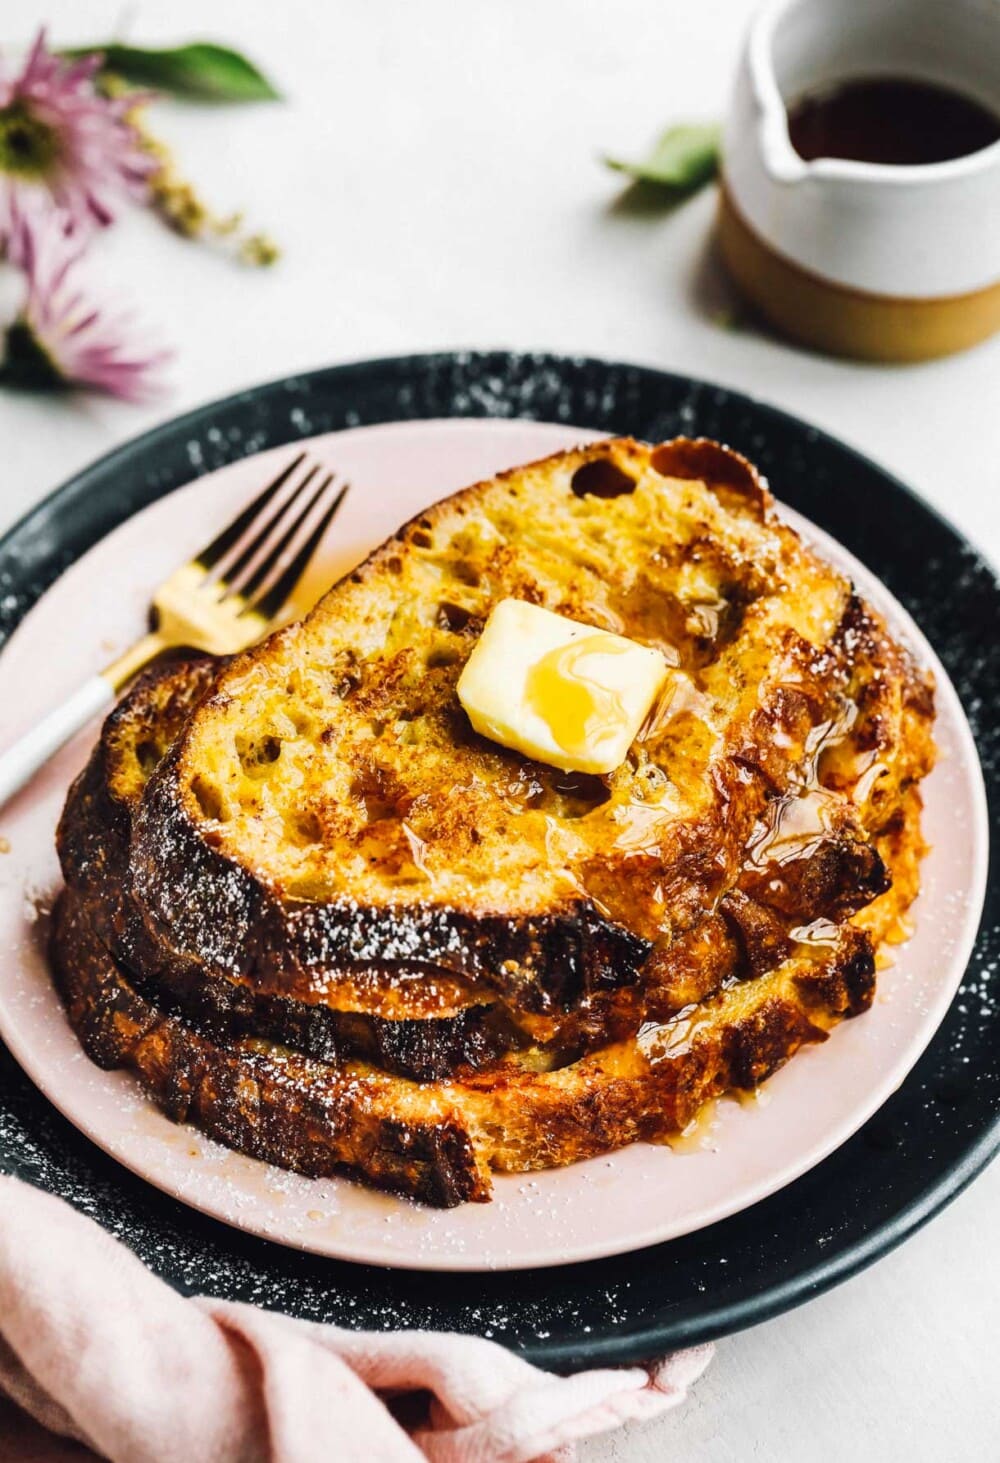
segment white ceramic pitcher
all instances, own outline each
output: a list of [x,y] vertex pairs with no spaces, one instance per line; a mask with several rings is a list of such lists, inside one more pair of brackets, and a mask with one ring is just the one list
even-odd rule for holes
[[1000,0],[769,0],[750,26],[724,137],[720,240],[726,261],[748,295],[783,331],[820,348],[883,359],[914,359],[962,348],[1000,328],[1000,142],[955,160],[916,166],[894,166],[831,158],[803,161],[789,140],[786,107],[805,92],[853,79],[891,76],[949,86],[1000,115]]

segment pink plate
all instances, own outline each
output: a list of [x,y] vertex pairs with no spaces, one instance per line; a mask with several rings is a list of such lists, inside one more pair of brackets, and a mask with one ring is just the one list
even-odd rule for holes
[[[369,1192],[346,1180],[307,1180],[238,1155],[159,1115],[129,1074],[101,1072],[81,1053],[50,983],[43,952],[44,911],[60,881],[52,836],[69,782],[84,762],[97,727],[78,737],[0,817],[0,830],[10,849],[0,857],[0,937],[7,956],[0,969],[0,1032],[19,1062],[51,1102],[100,1147],[155,1186],[218,1219],[278,1242],[343,1259],[427,1270],[473,1270],[550,1266],[638,1249],[708,1225],[781,1188],[841,1145],[896,1089],[929,1042],[954,994],[970,954],[982,904],[987,858],[985,797],[977,756],[959,701],[943,669],[910,618],[866,569],[821,532],[789,512],[785,515],[828,557],[844,568],[937,677],[939,765],[925,784],[928,854],[912,940],[896,950],[871,1013],[838,1029],[829,1043],[803,1053],[768,1083],[762,1101],[747,1107],[725,1101],[693,1152],[639,1144],[618,1154],[530,1177],[499,1176],[493,1203],[440,1212]],[[293,450],[286,447],[235,463],[162,499],[118,528],[71,567],[27,616],[0,658],[0,747],[7,743],[141,631],[150,587],[224,523]],[[382,425],[314,438],[309,448],[354,484],[326,545],[317,591],[429,502],[473,480],[597,435],[560,425],[488,420],[443,420]]]

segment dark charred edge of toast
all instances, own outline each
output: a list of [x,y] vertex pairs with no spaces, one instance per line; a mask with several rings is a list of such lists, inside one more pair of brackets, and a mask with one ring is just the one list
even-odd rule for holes
[[138,993],[187,1022],[215,1041],[260,1037],[325,1062],[339,1062],[356,1055],[384,1069],[418,1081],[437,1081],[464,1067],[478,1067],[528,1042],[499,1003],[474,1004],[450,1016],[391,1019],[360,1011],[350,1011],[257,992],[244,983],[207,975],[202,968],[165,968],[137,960],[121,948],[115,952],[125,963]]
[[[128,869],[132,893],[145,918],[150,939],[177,964],[213,969],[288,999],[310,981],[313,974],[388,960],[416,960],[493,987],[504,1002],[532,1014],[559,1015],[619,989],[638,986],[653,945],[601,916],[593,904],[580,898],[549,914],[529,919],[469,915],[444,906],[360,907],[345,901],[286,901],[262,887],[248,870],[210,846],[183,806],[175,748],[154,773],[134,822]],[[850,830],[830,836],[817,857],[785,871],[789,909],[773,908],[775,915],[847,917],[886,889],[887,874],[876,848]],[[762,912],[776,905],[767,885],[770,874],[761,873],[758,889],[744,888]],[[762,968],[759,951],[748,942],[749,970],[755,974]]]
[[822,917],[838,921],[857,913],[890,887],[890,877],[881,856],[872,843],[862,838],[845,834],[826,838],[809,857],[796,860],[795,875],[782,881],[776,881],[774,865],[767,865],[758,871],[744,869],[737,886],[724,896],[724,901],[736,893],[763,909],[792,920]]
[[401,1093],[413,1087],[402,1079],[379,1077],[380,1094],[373,1103],[364,1077],[355,1078],[330,1065],[269,1051],[263,1042],[220,1045],[159,1010],[138,994],[98,940],[72,895],[61,896],[54,915],[51,953],[58,987],[71,1025],[92,1059],[104,1068],[127,1067],[137,1074],[158,1106],[175,1121],[191,1122],[213,1138],[252,1156],[313,1177],[343,1174],[438,1207],[490,1198],[488,1167],[512,1172],[557,1166],[602,1154],[638,1140],[659,1141],[688,1124],[705,1102],[736,1087],[749,1088],[766,1079],[805,1044],[826,1039],[828,1025],[868,1006],[875,985],[870,941],[859,932],[815,977],[796,983],[800,998],[772,992],[738,1019],[718,1022],[682,1055],[624,1077],[604,1074],[598,1062],[577,1091],[564,1092],[544,1074],[516,1073],[503,1063],[456,1086],[436,1085],[432,1095],[453,1100],[424,1122],[393,1115],[393,1085]]
[[[155,772],[132,831],[132,887],[157,940],[168,946],[174,955],[234,973],[241,969],[279,979],[291,959],[294,979],[317,965],[325,968],[385,959],[387,950],[425,961],[490,984],[521,1009],[541,1014],[563,1010],[600,991],[633,983],[652,948],[652,943],[604,916],[590,899],[575,899],[556,910],[525,919],[499,915],[475,915],[431,905],[380,909],[337,900],[321,904],[283,901],[268,892],[237,862],[208,847],[184,807],[176,747]],[[678,437],[654,449],[656,470],[684,478],[703,478],[722,500],[760,521],[773,503],[764,481],[746,457],[709,439]],[[356,583],[373,576],[426,510],[392,534],[350,577]],[[578,470],[607,460],[607,442],[577,448]],[[474,500],[484,483],[476,483],[444,501]],[[644,447],[632,438],[619,438],[616,446],[633,454]],[[562,452],[550,455],[553,462],[568,456]]]
[[250,1156],[315,1178],[342,1174],[363,1179],[368,1185],[409,1196],[438,1208],[489,1199],[489,1185],[478,1169],[470,1137],[457,1122],[435,1121],[419,1124],[381,1117],[366,1109],[363,1093],[346,1091],[334,1108],[304,1082],[281,1082],[279,1071],[253,1059],[251,1052],[227,1049],[162,1012],[139,995],[94,935],[89,923],[68,894],[61,895],[54,912],[50,955],[58,989],[70,1022],[90,1058],[105,1069],[127,1067],[136,1072],[162,1111],[175,1122],[191,1122],[210,1137]]
[[487,984],[526,1011],[544,1014],[566,1009],[596,992],[635,982],[652,944],[602,916],[588,900],[574,899],[555,911],[524,919],[500,915],[472,915],[448,907],[414,903],[403,907],[360,906],[346,899],[319,903],[283,900],[265,889],[246,868],[210,846],[185,808],[178,770],[179,746],[171,750],[153,774],[133,823],[130,857],[131,888],[156,940],[174,955],[252,977],[278,991],[309,978],[310,969],[328,970],[384,961],[415,959]]
[[557,1088],[561,1073],[507,1076],[501,1069],[473,1074],[461,1084],[469,1091],[508,1086],[512,1099],[505,1109],[506,1128],[495,1118],[485,1124],[487,1130],[499,1130],[499,1149],[483,1155],[495,1171],[515,1171],[556,1166],[612,1151],[636,1141],[663,1142],[695,1120],[705,1104],[734,1090],[751,1090],[763,1082],[807,1044],[825,1041],[832,1026],[869,1008],[875,991],[875,964],[870,939],[860,931],[847,930],[841,947],[811,972],[792,979],[793,993],[779,993],[765,979],[762,1000],[734,1020],[713,1015],[725,1000],[721,992],[697,1010],[698,1033],[683,1054],[651,1063],[646,1071],[621,1077],[601,1071],[602,1052],[580,1063],[591,1070],[582,1090],[567,1096]]
[[[242,977],[278,995],[292,995],[316,973],[393,960],[422,962],[492,987],[511,1007],[536,1015],[558,1015],[611,992],[639,984],[653,943],[601,914],[594,900],[577,897],[551,911],[528,917],[475,914],[435,904],[360,906],[343,898],[320,902],[285,899],[263,886],[246,867],[219,851],[186,809],[178,743],[153,773],[133,823],[129,863],[130,890],[145,919],[151,939],[174,960]],[[772,892],[773,870],[763,870],[755,886],[750,870],[744,870],[745,893],[785,916],[843,918],[857,911],[887,888],[883,861],[844,806],[844,827],[830,832],[817,856],[784,871],[785,908]],[[716,895],[721,877],[716,849],[691,849],[684,860],[695,908],[679,911],[693,926]]]
[[90,760],[71,789],[58,828],[57,843],[64,876],[104,944],[133,971],[142,971],[144,993],[192,1021],[213,1037],[253,1035],[294,1047],[324,1061],[357,1054],[415,1080],[435,1080],[465,1065],[479,1065],[527,1041],[498,1003],[477,1003],[452,1016],[393,1020],[362,1012],[344,1011],[263,993],[192,964],[172,961],[155,945],[125,892],[132,811],[111,794],[116,740],[125,724],[145,706],[157,714],[148,727],[150,735],[172,740],[181,723],[210,687],[219,663],[201,658],[160,663],[143,674],[109,715]]
[[858,1016],[871,1008],[876,990],[876,961],[871,939],[865,931],[848,926],[841,932],[839,957],[832,965],[819,967],[814,971],[804,971],[795,977],[796,986],[807,1008],[833,1012],[838,1019]]
[[120,884],[126,877],[125,859],[112,818],[102,825],[100,804],[108,804],[99,770],[86,771],[71,794],[60,828],[60,848],[66,880],[93,929],[115,958],[126,963],[141,994],[193,1024],[212,1039],[260,1037],[328,1062],[358,1055],[386,1069],[419,1081],[439,1079],[464,1066],[479,1066],[506,1052],[525,1045],[528,1039],[498,1002],[477,1002],[451,1015],[391,1018],[256,991],[250,983],[229,979],[195,964],[169,959],[152,939]]
[[[529,1040],[523,1028],[497,1004],[477,1003],[454,1017],[387,1020],[369,1013],[343,1011],[257,990],[244,980],[230,979],[197,963],[171,959],[152,938],[119,889],[127,874],[127,834],[131,816],[108,792],[115,738],[130,716],[139,717],[145,700],[149,735],[169,742],[170,722],[181,720],[214,677],[212,664],[164,667],[142,678],[108,720],[89,767],[73,789],[59,830],[60,853],[68,882],[87,903],[101,938],[130,970],[142,972],[142,988],[213,1036],[255,1034],[325,1060],[359,1054],[393,1071],[422,1080],[434,1080],[466,1067],[481,1065]],[[649,1010],[640,1009],[637,991],[602,992],[579,1007],[552,1035],[532,1037],[551,1046],[553,1059],[563,1064],[594,1048],[632,1034],[644,1016],[662,1020],[690,1001],[703,999],[727,980],[763,973],[787,955],[790,943],[779,922],[766,906],[732,890],[719,909],[742,947],[721,963],[726,930],[715,930],[711,980],[699,964],[697,989],[676,969],[665,985],[660,970],[654,977],[655,990],[645,991]],[[804,868],[812,913],[837,892],[850,872],[849,885],[864,903],[879,891],[877,854],[861,845],[871,867],[855,868],[856,852],[851,840],[831,841],[814,873]],[[184,674],[193,674],[193,686],[184,686]],[[167,702],[148,702],[167,693]]]
[[[113,795],[112,786],[115,773],[116,740],[135,716],[137,707],[147,711],[150,737],[159,736],[172,745],[187,715],[202,701],[222,662],[205,656],[163,659],[141,673],[107,716],[88,762],[71,787],[57,827],[56,845],[66,882],[84,882],[95,889],[120,885],[125,875],[125,865],[132,824],[132,810]],[[161,705],[158,698],[165,693],[166,701]]]

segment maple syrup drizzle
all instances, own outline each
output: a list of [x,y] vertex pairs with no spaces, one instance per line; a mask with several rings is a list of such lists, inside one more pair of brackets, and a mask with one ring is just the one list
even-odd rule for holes
[[836,796],[819,787],[795,788],[791,793],[770,803],[756,832],[748,843],[746,864],[759,870],[771,864],[784,865],[807,856],[832,832],[832,816],[839,805]]
[[809,855],[833,830],[840,801],[836,793],[824,788],[820,780],[819,768],[823,753],[844,743],[857,718],[858,708],[852,700],[845,700],[837,714],[812,728],[805,742],[806,764],[799,780],[787,792],[769,804],[747,846],[746,864],[757,870],[772,864],[783,865]]
[[598,633],[575,640],[544,655],[531,670],[526,683],[526,701],[529,708],[545,722],[558,746],[567,753],[574,756],[597,751],[609,736],[615,736],[625,715],[621,692],[602,681],[602,661],[631,653],[631,646],[623,645],[610,636]]
[[733,1088],[716,1098],[708,1099],[684,1128],[663,1140],[673,1153],[681,1155],[703,1152],[718,1152],[720,1145],[720,1134],[726,1107],[731,1104],[744,1108],[762,1108],[768,1105],[771,1096],[764,1086],[749,1089]]
[[684,1128],[666,1138],[664,1143],[676,1154],[686,1154],[711,1151],[715,1148],[714,1137],[719,1126],[719,1099],[708,1099],[699,1109],[695,1115]]
[[645,1022],[637,1034],[637,1044],[648,1065],[653,1066],[664,1060],[673,1060],[689,1052],[696,1038],[700,1032],[713,1026],[715,1012],[701,1004],[692,1004],[683,1008],[669,1022]]
[[806,925],[794,927],[790,932],[790,938],[795,942],[815,947],[836,947],[840,939],[840,928],[828,919],[820,917]]

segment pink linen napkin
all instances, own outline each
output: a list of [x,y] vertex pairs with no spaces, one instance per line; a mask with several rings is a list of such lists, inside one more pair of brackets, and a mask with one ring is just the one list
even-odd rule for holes
[[[185,1299],[150,1273],[129,1250],[62,1201],[13,1179],[0,1177],[0,1457],[7,1463],[71,1463],[98,1455],[119,1463],[401,1463],[426,1459],[434,1463],[567,1463],[577,1440],[676,1407],[712,1357],[710,1345],[681,1352],[652,1367],[595,1370],[564,1378],[545,1373],[489,1340],[425,1332],[363,1333],[301,1321],[245,1305],[206,1298]],[[420,1417],[404,1426],[385,1403],[390,1398],[396,1413]]]

